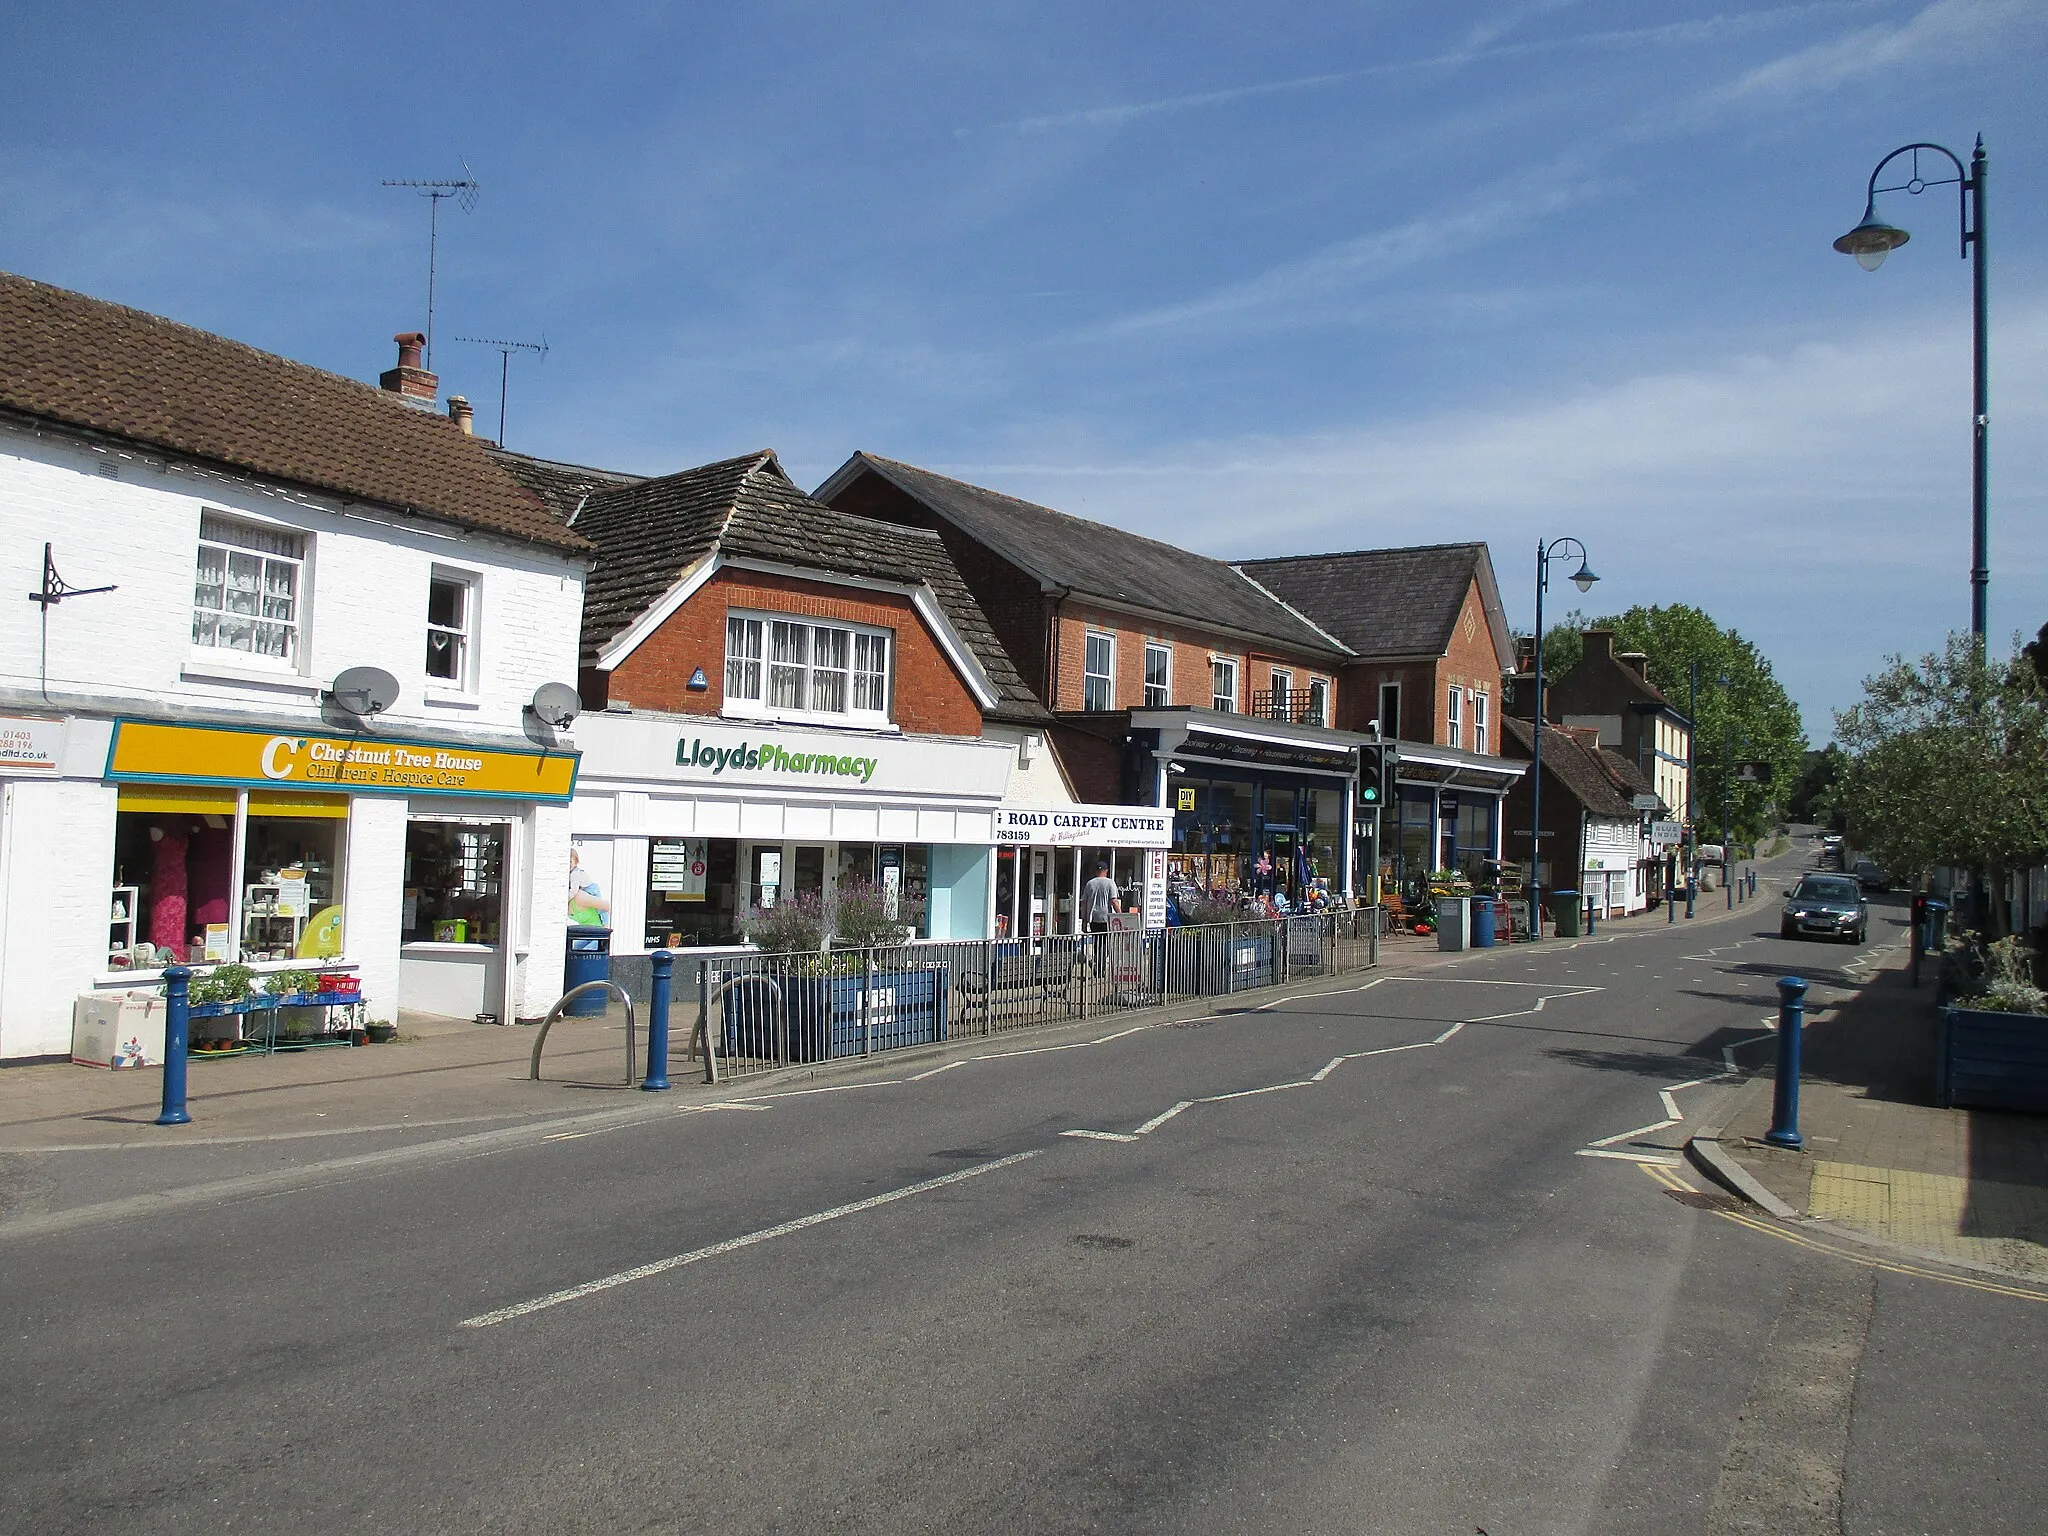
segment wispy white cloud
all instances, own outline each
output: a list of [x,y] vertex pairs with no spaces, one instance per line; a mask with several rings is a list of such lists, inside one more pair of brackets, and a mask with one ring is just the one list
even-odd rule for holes
[[1992,46],[2007,47],[2018,41],[2017,32],[2040,29],[2044,14],[2036,0],[1936,0],[1901,24],[1876,24],[1802,49],[1749,70],[1720,93],[1729,99],[1793,95],[1830,88],[1904,63],[1923,68],[1981,54]]
[[[1491,42],[1527,17],[1519,15],[1513,24],[1480,25],[1472,34],[1480,40],[1440,54],[1409,60],[1392,60],[1356,68],[1028,117],[1000,126],[1023,133],[1043,133],[1069,129],[1112,128],[1155,116],[1229,105],[1262,97],[1314,91],[1375,78],[1441,76],[1477,63],[1511,58],[1619,48],[1670,45],[1692,46],[1781,26],[1811,15],[1861,7],[1856,0],[1823,1],[1640,28],[1610,30],[1510,43]],[[1529,14],[1562,6],[1529,7]]]
[[1513,184],[1486,189],[1458,204],[1386,229],[1336,242],[1306,255],[1281,262],[1249,278],[1230,282],[1189,299],[1131,314],[1067,339],[1094,339],[1181,330],[1254,316],[1269,325],[1277,313],[1308,307],[1320,311],[1333,295],[1354,294],[1367,285],[1427,260],[1435,260],[1503,236],[1595,196],[1600,185],[1583,174],[1575,157],[1518,175]]

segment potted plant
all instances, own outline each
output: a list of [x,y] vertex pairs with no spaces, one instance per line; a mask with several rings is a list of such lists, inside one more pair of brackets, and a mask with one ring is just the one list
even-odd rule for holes
[[378,1044],[389,1043],[395,1039],[397,1034],[397,1024],[382,1020],[372,1020],[367,1023],[364,1031],[369,1042]]
[[248,967],[238,964],[222,964],[188,982],[187,996],[192,1015],[202,1017],[214,1017],[243,1012],[253,991],[254,974]]
[[1960,1001],[1942,1009],[1937,1033],[1936,1100],[1942,1107],[1967,1106],[2016,1110],[2048,1111],[2048,995],[2033,980],[2033,952],[2016,936],[2001,940],[1976,953],[1977,964],[1964,969],[1978,974]]

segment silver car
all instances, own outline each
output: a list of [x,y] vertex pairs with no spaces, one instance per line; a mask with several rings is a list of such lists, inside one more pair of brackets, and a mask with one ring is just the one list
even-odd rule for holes
[[1786,899],[1781,919],[1781,938],[1812,936],[1845,939],[1860,945],[1867,935],[1868,913],[1859,882],[1845,875],[1809,874],[1801,878]]

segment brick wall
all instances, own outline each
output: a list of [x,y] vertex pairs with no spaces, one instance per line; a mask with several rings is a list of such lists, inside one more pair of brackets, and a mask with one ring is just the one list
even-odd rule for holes
[[[716,715],[722,707],[728,609],[753,610],[840,621],[893,631],[894,721],[911,733],[978,736],[982,725],[979,706],[906,597],[754,572],[721,570],[609,674],[607,697],[648,709]],[[710,686],[700,693],[688,690],[689,678],[701,667]]]
[[1346,689],[1338,717],[1344,729],[1364,731],[1378,714],[1381,686],[1393,682],[1401,685],[1400,722],[1382,721],[1382,730],[1390,737],[1439,745],[1448,745],[1447,694],[1453,684],[1461,688],[1462,748],[1473,750],[1473,704],[1467,692],[1487,694],[1487,753],[1499,756],[1502,706],[1502,663],[1495,649],[1478,583],[1474,581],[1469,588],[1444,656],[1434,660],[1381,661],[1369,659],[1351,664],[1345,671]]
[[1144,708],[1144,658],[1147,642],[1168,644],[1172,653],[1169,671],[1170,703],[1176,707],[1209,707],[1213,697],[1212,659],[1234,659],[1239,667],[1237,709],[1247,709],[1252,692],[1270,688],[1270,672],[1276,665],[1293,671],[1295,688],[1305,688],[1313,677],[1329,681],[1334,707],[1342,708],[1335,669],[1325,661],[1304,659],[1267,649],[1248,648],[1244,642],[1189,626],[1150,622],[1071,598],[1060,607],[1055,650],[1058,664],[1057,698],[1045,701],[1055,710],[1068,711],[1083,709],[1086,639],[1090,631],[1114,637],[1114,709]]

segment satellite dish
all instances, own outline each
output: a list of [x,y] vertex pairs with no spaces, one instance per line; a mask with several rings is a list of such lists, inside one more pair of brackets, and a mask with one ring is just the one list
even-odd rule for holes
[[580,697],[575,687],[557,682],[548,682],[538,687],[528,708],[532,714],[549,726],[558,729],[568,727],[581,712]]
[[392,674],[376,667],[362,666],[348,668],[335,677],[325,697],[349,713],[364,718],[375,716],[389,709],[399,698],[400,684]]

